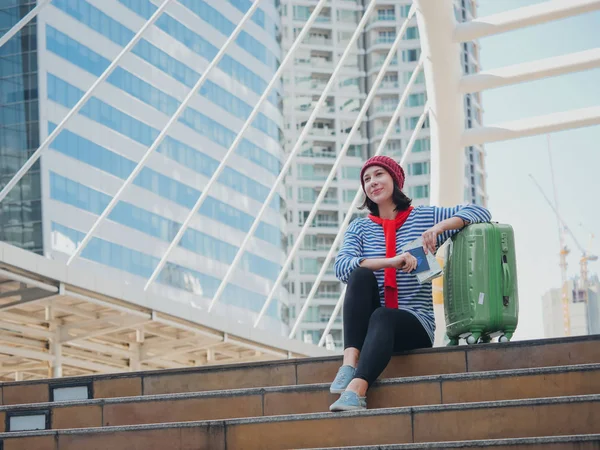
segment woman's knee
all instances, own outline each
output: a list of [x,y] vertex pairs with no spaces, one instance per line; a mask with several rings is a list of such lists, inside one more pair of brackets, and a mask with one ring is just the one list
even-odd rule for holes
[[388,308],[384,307],[379,307],[373,312],[370,318],[369,327],[370,329],[372,326],[379,327],[384,326],[392,321],[391,312],[393,311]]
[[357,284],[360,285],[364,285],[368,283],[378,283],[372,270],[362,267],[357,267],[350,275],[348,282],[348,286],[352,286]]

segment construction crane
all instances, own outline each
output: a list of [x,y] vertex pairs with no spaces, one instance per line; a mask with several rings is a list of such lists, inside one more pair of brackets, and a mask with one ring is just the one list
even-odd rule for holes
[[[580,259],[580,283],[579,287],[583,292],[583,299],[587,306],[588,298],[588,261],[598,261],[598,256],[590,254],[585,249],[579,242],[558,211],[558,205],[550,146],[550,138],[548,134],[548,152],[554,196],[554,203],[548,198],[539,184],[531,174],[528,175],[536,185],[556,216],[559,230],[560,256],[561,281],[562,285],[561,292],[561,299],[563,306],[563,320],[565,336],[569,336],[571,331],[570,322],[568,293],[567,278],[567,265],[566,258],[570,252],[565,242],[565,234],[567,231],[580,251],[582,255]],[[593,239],[593,234],[590,238]]]

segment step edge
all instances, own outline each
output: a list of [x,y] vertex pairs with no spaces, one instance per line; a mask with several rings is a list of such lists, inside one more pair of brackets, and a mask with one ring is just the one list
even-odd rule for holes
[[23,437],[96,433],[107,433],[125,431],[199,427],[203,426],[214,427],[271,423],[339,418],[380,416],[410,414],[492,408],[525,407],[544,405],[572,403],[600,402],[600,394],[591,394],[587,395],[558,397],[480,402],[430,406],[383,408],[374,409],[363,411],[352,411],[336,413],[327,412],[273,416],[264,416],[244,418],[209,420],[133,425],[99,427],[72,429],[44,430],[0,433],[0,440],[12,437]]
[[[319,357],[297,358],[265,361],[237,364],[226,364],[210,366],[187,367],[176,369],[169,369],[129,372],[114,374],[102,374],[74,377],[66,377],[59,380],[80,380],[81,382],[98,381],[123,378],[150,377],[161,375],[170,375],[185,374],[191,372],[215,372],[275,366],[298,365],[338,361],[342,359],[341,355]],[[538,339],[532,340],[514,341],[506,343],[493,343],[470,346],[442,347],[427,348],[395,353],[394,357],[411,355],[462,352],[477,352],[507,348],[534,347],[567,343],[578,343],[590,341],[600,341],[600,334],[563,338]],[[47,379],[20,381],[21,382],[11,381],[0,382],[0,387],[7,386],[17,386],[35,384],[54,383],[58,379],[48,378]]]
[[[296,392],[313,392],[329,389],[331,383],[316,383],[310,384],[278,386],[200,391],[121,397],[115,397],[81,400],[48,402],[7,405],[0,405],[0,412],[37,410],[37,409],[60,408],[79,406],[101,406],[128,403],[137,403],[191,399],[208,398],[234,397]],[[510,378],[520,376],[533,376],[568,373],[600,371],[600,364],[582,364],[567,366],[556,366],[526,369],[513,369],[497,371],[479,372],[468,372],[457,374],[447,374],[428,376],[389,378],[377,381],[372,387],[396,386],[404,384],[433,383],[455,381],[471,381],[485,379]]]
[[493,447],[509,445],[525,445],[546,444],[580,442],[592,442],[596,441],[600,442],[600,434],[584,434],[582,435],[548,436],[520,438],[494,439],[486,440],[454,441],[442,441],[426,443],[385,444],[370,446],[356,446],[316,448],[295,449],[298,450],[351,450],[355,449],[366,450],[395,450],[412,449],[416,450],[421,449],[435,449],[442,445],[445,448]]

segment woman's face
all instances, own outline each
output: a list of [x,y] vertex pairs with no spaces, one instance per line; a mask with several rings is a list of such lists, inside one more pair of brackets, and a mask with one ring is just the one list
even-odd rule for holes
[[384,169],[378,166],[372,166],[367,169],[363,175],[364,187],[366,194],[370,200],[379,205],[388,202],[392,197],[394,186],[393,180],[390,174]]

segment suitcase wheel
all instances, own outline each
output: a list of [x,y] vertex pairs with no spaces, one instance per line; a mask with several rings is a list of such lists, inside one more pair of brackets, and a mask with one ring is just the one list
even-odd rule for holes
[[498,340],[498,342],[502,343],[505,342],[509,342],[510,340],[510,338],[509,337],[505,335],[501,335]]
[[477,343],[481,335],[481,333],[479,332],[474,332],[469,336],[468,336],[466,340],[467,344],[472,345],[473,345]]

